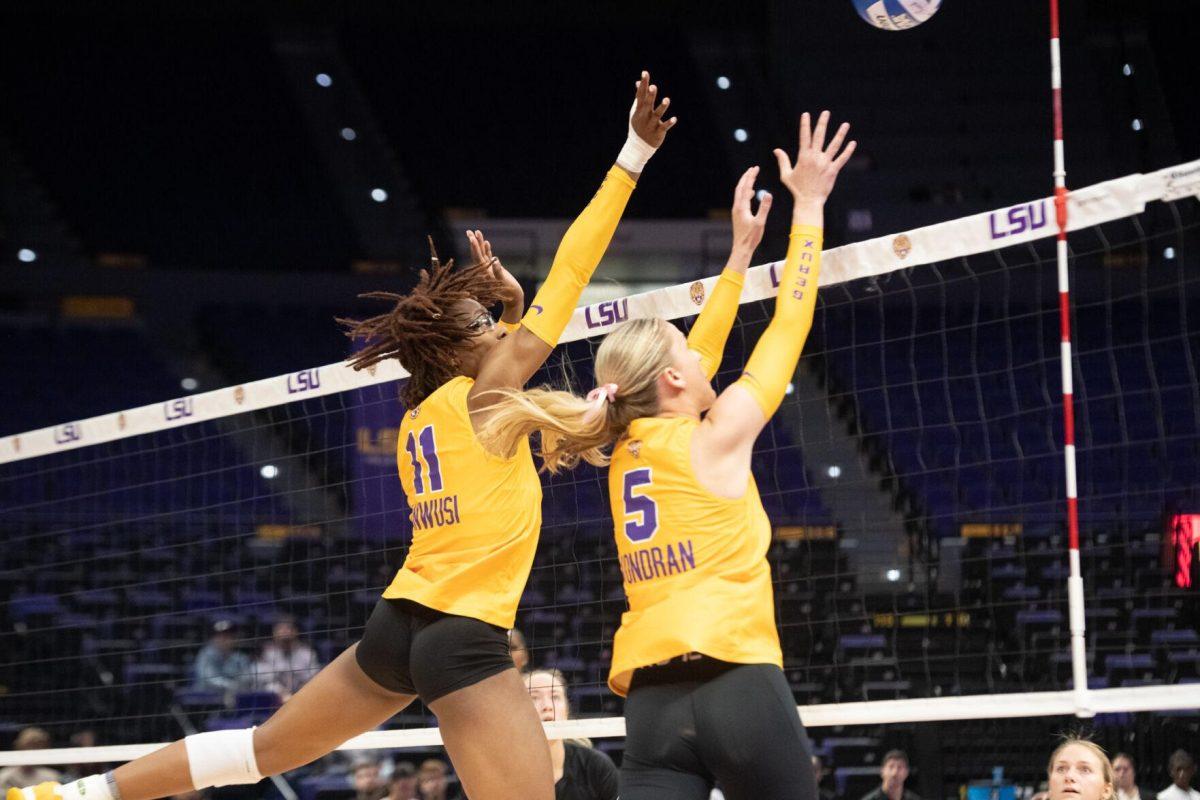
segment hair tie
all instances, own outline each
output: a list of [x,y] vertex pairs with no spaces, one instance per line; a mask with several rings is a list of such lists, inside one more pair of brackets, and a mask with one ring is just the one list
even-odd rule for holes
[[604,410],[604,405],[606,402],[611,403],[615,401],[618,386],[614,383],[607,383],[593,389],[586,395],[586,400],[592,404],[591,408],[587,411],[584,417],[585,421],[589,421],[603,414]]

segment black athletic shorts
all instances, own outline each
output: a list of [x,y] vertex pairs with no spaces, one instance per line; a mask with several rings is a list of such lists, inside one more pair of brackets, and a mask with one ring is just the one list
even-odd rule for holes
[[685,661],[676,658],[664,665],[636,670],[625,705],[627,735],[620,775],[621,800],[707,800],[715,782],[729,800],[817,800],[817,785],[811,761],[811,747],[796,709],[796,704],[783,672],[777,666],[765,664],[735,665],[701,656]]
[[383,687],[393,692],[418,695],[427,705],[448,694],[479,682],[514,666],[510,652],[506,630],[476,619],[447,614],[407,600],[382,598],[372,612],[356,651],[357,662],[367,676]]

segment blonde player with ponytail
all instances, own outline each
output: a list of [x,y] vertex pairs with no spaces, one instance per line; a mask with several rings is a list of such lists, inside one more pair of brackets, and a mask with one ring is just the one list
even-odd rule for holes
[[507,392],[480,433],[500,452],[511,452],[528,433],[541,430],[542,459],[549,470],[569,468],[581,459],[610,466],[609,483],[618,552],[629,608],[615,637],[609,686],[625,697],[627,734],[620,789],[622,800],[706,799],[715,780],[730,800],[817,797],[808,743],[783,671],[767,554],[772,532],[750,468],[754,440],[781,403],[812,322],[817,291],[824,203],[856,143],[843,144],[849,127],[843,123],[825,147],[829,113],[823,111],[813,128],[808,113],[801,117],[799,151],[794,165],[783,150],[776,150],[781,180],[793,195],[792,226],[773,319],[760,338],[741,377],[718,397],[711,386],[738,305],[742,276],[761,237],[770,200],[750,214],[755,169],[747,172],[738,185],[733,208],[734,246],[728,267],[688,338],[663,319],[632,320],[605,338],[594,358],[597,387],[585,398],[545,390]]

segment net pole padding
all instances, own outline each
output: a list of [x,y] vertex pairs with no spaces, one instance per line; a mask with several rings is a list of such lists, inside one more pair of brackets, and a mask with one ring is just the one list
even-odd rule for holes
[[[1062,691],[940,697],[799,706],[798,713],[807,728],[855,725],[894,724],[984,719],[1006,719],[1072,715],[1076,713],[1076,701],[1073,690]],[[1200,707],[1200,684],[1102,688],[1089,694],[1092,709],[1097,713],[1129,713],[1182,710],[1191,711]],[[160,750],[166,743],[90,747],[0,752],[0,767],[24,765],[44,765],[124,762]],[[348,741],[337,750],[424,748],[443,745],[438,728],[367,732]],[[626,736],[624,717],[608,717],[543,723],[549,738],[620,738]]]
[[[0,437],[0,465],[88,446],[395,381],[407,377],[407,372],[395,361],[385,361],[368,370],[356,371],[341,362],[49,427]],[[1055,235],[1051,224],[1030,226],[1016,233],[1004,229],[1010,211],[1026,214],[1032,205],[1043,211],[1058,198],[1049,197],[836,248],[823,252],[820,286],[826,286],[1037,241]],[[1142,213],[1147,202],[1200,195],[1200,159],[1153,172],[1128,175],[1071,192],[1063,201],[1069,210],[1068,230],[1082,229]],[[712,277],[578,308],[559,342],[564,343],[601,335],[627,320],[655,316],[673,320],[698,314],[719,277]],[[748,270],[741,298],[742,305],[775,297],[781,261],[757,266]]]
[[1077,716],[1084,718],[1094,716],[1090,708],[1086,653],[1086,622],[1083,579],[1081,573],[1073,392],[1072,347],[1070,316],[1070,294],[1067,235],[1069,218],[1062,111],[1062,84],[1059,5],[1058,0],[1049,0],[1052,111],[1053,125],[1053,170],[1055,219],[1057,224],[1056,251],[1061,343],[1060,352],[1062,383],[1062,410],[1064,426],[1064,456],[1069,565],[1067,582],[1072,674]]

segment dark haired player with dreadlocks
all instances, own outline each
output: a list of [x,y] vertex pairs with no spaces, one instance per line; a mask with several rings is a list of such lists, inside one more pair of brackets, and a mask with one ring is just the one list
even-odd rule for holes
[[[555,783],[544,732],[510,656],[506,635],[531,568],[540,526],[540,486],[527,441],[510,457],[486,451],[474,434],[487,414],[487,392],[521,388],[551,353],[614,232],[642,168],[676,121],[663,119],[669,100],[656,104],[657,90],[643,71],[630,119],[628,140],[596,195],[564,236],[549,275],[518,328],[521,293],[477,233],[469,235],[478,263],[460,271],[435,263],[408,295],[377,295],[395,303],[390,313],[349,325],[352,335],[369,339],[352,363],[359,369],[395,357],[410,371],[398,456],[401,479],[413,512],[413,542],[404,564],[369,619],[362,640],[335,659],[259,728],[198,733],[114,770],[60,786],[54,783],[9,791],[7,800],[147,800],[215,786],[258,783],[263,777],[295,769],[327,753],[357,734],[374,728],[420,697],[438,716],[443,740],[468,795],[474,800],[553,800]],[[498,336],[487,306],[503,301],[508,334]]]

